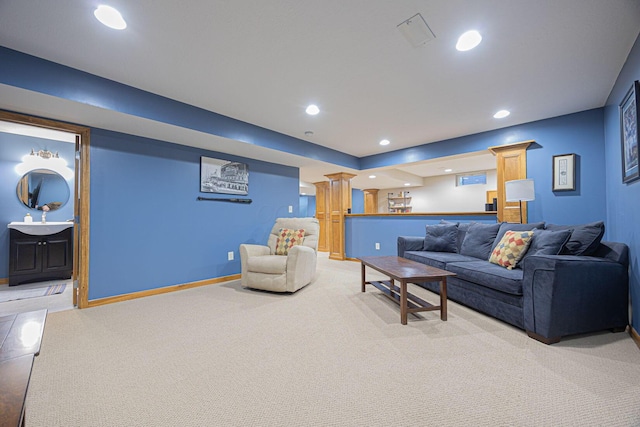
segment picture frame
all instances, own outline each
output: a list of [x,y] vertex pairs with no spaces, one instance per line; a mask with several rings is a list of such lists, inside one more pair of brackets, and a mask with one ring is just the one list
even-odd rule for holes
[[248,165],[243,163],[201,156],[200,173],[200,192],[205,193],[215,193],[239,195],[248,195],[249,174]]
[[574,153],[567,154],[555,155],[553,157],[553,178],[552,191],[574,191],[576,188],[576,154]]
[[640,91],[640,81],[635,81],[625,96],[619,107],[620,111],[621,144],[622,156],[622,177],[623,183],[628,183],[636,180],[640,177],[638,161],[638,115],[639,105],[638,94]]

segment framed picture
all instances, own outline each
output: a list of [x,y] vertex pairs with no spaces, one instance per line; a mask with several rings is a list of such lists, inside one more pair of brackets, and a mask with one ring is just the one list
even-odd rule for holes
[[553,191],[572,191],[576,189],[575,179],[576,155],[573,153],[553,156]]
[[623,182],[626,183],[636,180],[640,177],[638,163],[638,94],[640,91],[640,81],[635,81],[620,105],[621,135],[622,157],[622,174]]
[[248,195],[248,181],[249,173],[247,164],[212,158],[201,156],[200,179],[200,192],[207,193],[218,193],[240,195]]

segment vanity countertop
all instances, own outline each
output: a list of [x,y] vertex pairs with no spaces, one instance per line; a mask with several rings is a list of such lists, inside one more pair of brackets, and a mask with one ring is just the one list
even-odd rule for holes
[[32,235],[49,235],[57,233],[74,226],[74,222],[49,222],[43,223],[35,221],[30,223],[24,222],[12,222],[8,224],[7,228],[17,230],[25,234]]

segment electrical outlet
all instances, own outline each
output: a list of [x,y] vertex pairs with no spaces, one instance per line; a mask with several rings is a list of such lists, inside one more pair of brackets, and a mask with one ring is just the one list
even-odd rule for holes
[[289,205],[291,206],[288,206],[288,211],[289,213],[293,213],[293,206]]
[[380,250],[380,243],[375,243],[375,248],[376,250]]
[[230,261],[234,260],[234,253],[233,251],[229,251],[228,254],[228,260]]

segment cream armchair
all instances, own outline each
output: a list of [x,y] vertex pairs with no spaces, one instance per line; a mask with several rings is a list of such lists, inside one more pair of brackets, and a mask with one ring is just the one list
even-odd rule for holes
[[[242,274],[241,282],[242,286],[257,289],[279,292],[293,292],[309,284],[315,278],[317,259],[317,250],[319,234],[319,221],[314,218],[278,218],[269,235],[267,246],[248,244],[240,244],[240,251]],[[301,243],[289,248],[287,255],[276,255],[276,246],[281,229],[300,230],[305,229],[304,237]]]

